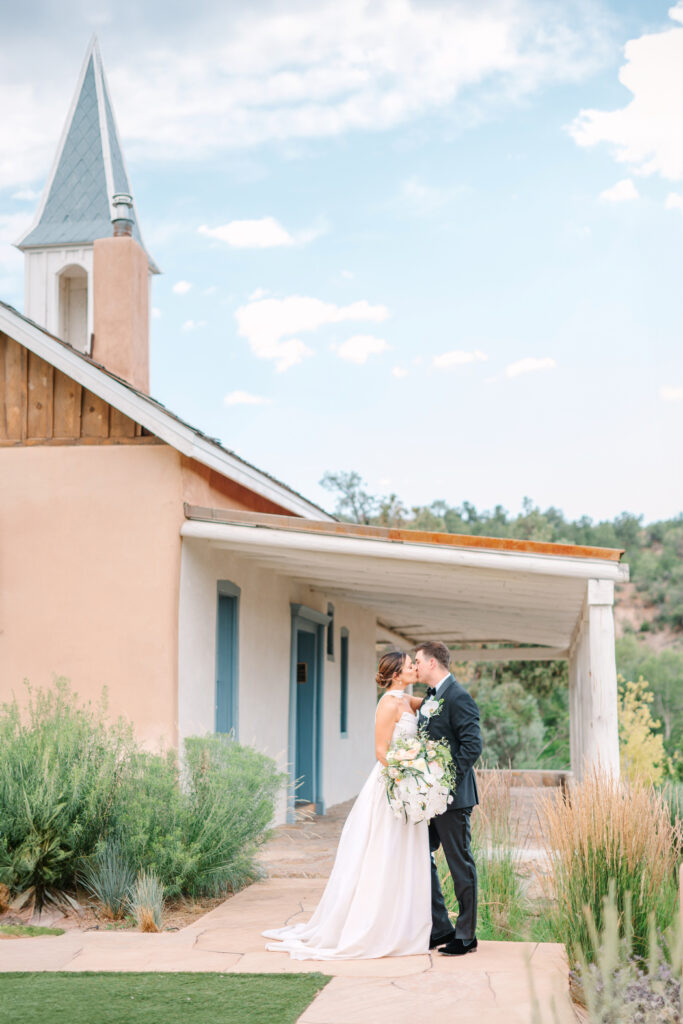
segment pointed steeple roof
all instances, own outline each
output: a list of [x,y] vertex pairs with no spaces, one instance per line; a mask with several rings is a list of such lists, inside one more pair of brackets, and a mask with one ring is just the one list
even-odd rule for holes
[[[87,51],[76,90],[62,135],[53,167],[44,191],[34,224],[16,245],[23,249],[72,244],[87,244],[112,234],[113,196],[117,193],[132,193],[126,170],[97,40],[93,35]],[[134,209],[133,237],[144,248]],[[151,271],[159,271],[148,253]]]

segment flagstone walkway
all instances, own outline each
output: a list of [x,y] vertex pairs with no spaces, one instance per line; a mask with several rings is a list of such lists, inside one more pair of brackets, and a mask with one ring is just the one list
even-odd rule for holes
[[394,1024],[412,1024],[419,1018],[466,1024],[532,1024],[530,973],[541,1008],[543,1022],[555,1020],[560,1024],[575,1024],[576,1019],[568,994],[566,957],[562,946],[554,944],[482,942],[476,954],[452,959],[435,953],[409,957],[337,962],[293,961],[284,953],[265,952],[262,930],[307,918],[318,902],[326,877],[312,877],[329,873],[337,838],[349,807],[342,804],[325,817],[280,830],[265,852],[264,862],[270,866],[271,878],[256,883],[179,932],[148,935],[136,932],[66,932],[64,936],[0,941],[0,971],[185,971],[243,973],[250,972],[282,973],[319,971],[333,978],[300,1018],[300,1024],[373,1024],[388,1019]]

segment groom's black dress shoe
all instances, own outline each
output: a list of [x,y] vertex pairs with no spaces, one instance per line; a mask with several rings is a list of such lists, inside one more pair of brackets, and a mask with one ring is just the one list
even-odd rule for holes
[[455,932],[452,931],[435,937],[430,938],[429,948],[432,949],[437,947],[444,943],[450,944],[455,939]]
[[466,943],[458,938],[454,938],[446,945],[439,949],[439,953],[445,955],[458,956],[477,951],[478,943],[476,937],[470,943]]

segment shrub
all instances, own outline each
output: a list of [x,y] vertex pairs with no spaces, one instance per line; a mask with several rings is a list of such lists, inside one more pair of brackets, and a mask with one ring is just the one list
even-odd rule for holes
[[138,876],[130,890],[128,904],[137,924],[143,932],[157,932],[161,929],[164,903],[164,889],[162,884],[154,873],[143,871]]
[[102,905],[105,915],[113,919],[118,919],[124,915],[129,892],[135,880],[135,874],[119,841],[110,839],[85,866],[80,875],[81,883],[88,893]]
[[[647,960],[637,957],[633,947],[633,923],[628,899],[621,914],[617,905],[615,884],[613,879],[603,903],[603,925],[599,931],[590,908],[585,908],[585,917],[592,944],[590,956],[580,955],[578,970],[570,972],[570,984],[574,997],[588,1012],[575,1015],[589,1024],[681,1024],[681,954],[680,929],[676,922],[661,942],[652,921],[649,931]],[[527,960],[528,981],[531,992],[532,1024],[545,1024],[536,993],[530,955]],[[552,1007],[552,1024],[558,1024],[559,1018],[556,1007]]]
[[516,767],[534,765],[543,747],[544,728],[535,696],[525,690],[521,683],[513,679],[498,683],[486,677],[474,678],[468,690],[479,705],[481,730],[485,750],[490,764],[507,765],[511,764]]
[[590,909],[586,909],[586,920],[593,946],[591,959],[581,956],[578,978],[591,1022],[598,1023],[616,1021],[625,1024],[680,1024],[681,964],[680,931],[675,923],[664,942],[660,943],[651,917],[646,961],[635,956],[633,945],[633,924],[628,900],[622,916],[617,905],[615,882],[611,880],[608,896],[603,901],[603,926],[600,934]]
[[538,810],[544,821],[543,840],[550,866],[549,879],[553,898],[552,924],[557,941],[565,942],[571,958],[590,955],[591,937],[584,913],[584,905],[589,907],[599,931],[604,927],[603,908],[613,878],[618,911],[623,914],[627,899],[631,900],[633,928],[633,947],[637,955],[644,956],[647,951],[649,914],[653,913],[656,926],[662,930],[670,924],[676,903],[676,835],[670,819],[669,809],[661,793],[639,781],[627,785],[594,769],[581,783],[573,786],[566,801],[549,794],[541,797]]
[[28,685],[28,701],[23,717],[17,699],[1,706],[0,717],[0,880],[16,892],[34,888],[39,907],[49,893],[73,885],[80,862],[92,854],[112,819],[133,743],[131,728],[121,721],[113,723],[106,717],[106,694],[98,705],[80,705],[65,679],[57,679],[54,690],[34,692]]
[[181,774],[174,754],[158,755],[138,753],[118,817],[117,830],[130,862],[157,875],[164,884],[167,895],[218,893],[239,888],[258,875],[254,854],[267,837],[274,812],[275,799],[286,778],[271,759],[225,736],[190,738],[185,741],[185,768],[181,786]]
[[645,782],[655,784],[661,781],[664,775],[666,766],[666,757],[662,737],[653,731],[660,727],[660,722],[652,719],[650,707],[654,697],[646,681],[641,676],[637,682],[627,682],[620,678],[618,705],[620,752],[621,768],[626,778],[632,781],[639,779]]
[[38,905],[55,892],[74,887],[79,876],[113,916],[120,913],[127,868],[156,875],[168,895],[218,893],[237,888],[257,876],[254,852],[266,839],[274,811],[275,798],[286,778],[269,758],[224,736],[186,740],[184,772],[180,771],[175,753],[151,754],[136,747],[130,725],[107,719],[105,699],[96,706],[80,703],[66,680],[58,680],[54,691],[28,691],[28,704],[23,716],[16,700],[0,708],[0,881],[12,891],[35,890]]

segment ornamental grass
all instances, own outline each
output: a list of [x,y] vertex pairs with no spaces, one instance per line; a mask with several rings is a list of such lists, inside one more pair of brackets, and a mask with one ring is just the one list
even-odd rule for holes
[[613,879],[615,904],[620,915],[624,915],[629,903],[632,924],[634,956],[647,957],[651,915],[657,929],[663,931],[672,923],[677,901],[676,870],[679,845],[676,825],[672,824],[669,808],[663,795],[651,786],[639,781],[625,782],[593,768],[582,782],[573,785],[565,799],[553,794],[541,795],[538,806],[544,844],[549,863],[549,873],[545,880],[551,900],[551,919],[555,939],[566,944],[571,960],[576,963],[581,957],[590,959],[592,947],[591,930],[584,909],[588,908],[598,932],[605,927],[605,902]]

